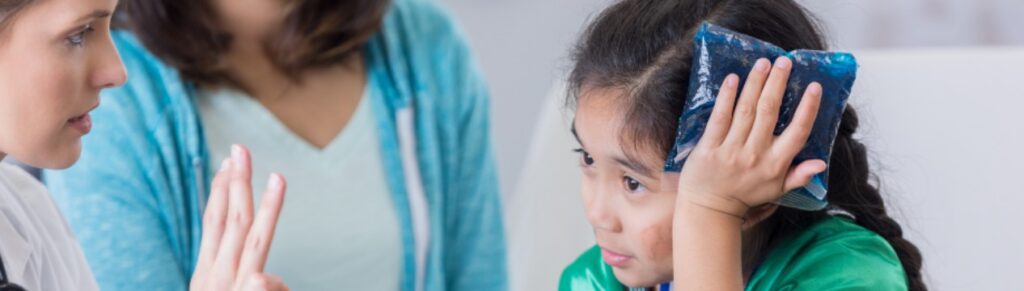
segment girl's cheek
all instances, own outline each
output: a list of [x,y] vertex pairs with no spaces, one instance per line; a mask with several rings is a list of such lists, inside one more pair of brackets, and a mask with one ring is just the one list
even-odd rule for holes
[[671,224],[671,214],[665,218],[661,218],[655,223],[648,226],[641,231],[639,239],[646,253],[647,259],[653,262],[666,262],[668,266],[671,266],[672,254],[672,237],[671,232],[672,228]]
[[584,211],[589,211],[591,199],[592,201],[592,190],[589,183],[591,182],[586,179],[587,178],[583,178],[581,185],[580,198],[584,208]]

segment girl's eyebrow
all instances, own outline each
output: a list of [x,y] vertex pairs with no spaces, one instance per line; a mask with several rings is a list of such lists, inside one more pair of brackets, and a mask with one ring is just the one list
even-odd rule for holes
[[[630,157],[626,157],[614,156],[613,160],[632,171],[649,178],[653,177],[651,174],[653,171],[645,166],[642,162],[636,160]],[[571,128],[571,132],[573,136],[580,145],[585,148],[576,130],[575,125],[575,121],[572,122]]]
[[571,131],[572,135],[575,139],[580,145],[581,147],[585,148],[585,146],[583,146],[583,143],[578,134],[575,127],[575,118],[571,124]]
[[651,170],[635,159],[616,156],[612,159],[621,165],[641,175],[649,178],[653,178],[651,175]]

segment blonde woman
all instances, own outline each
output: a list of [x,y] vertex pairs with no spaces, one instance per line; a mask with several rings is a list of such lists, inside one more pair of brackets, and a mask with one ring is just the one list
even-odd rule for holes
[[[54,169],[68,168],[80,158],[83,137],[93,129],[90,112],[100,104],[99,93],[102,89],[123,85],[126,73],[108,29],[118,0],[0,0],[0,160],[11,156],[32,166]],[[98,290],[97,284],[75,237],[45,188],[30,176],[12,165],[2,164],[0,168],[0,290]],[[236,146],[233,158],[223,161],[223,169],[214,180],[204,224],[206,230],[196,274],[191,279],[192,290],[288,290],[280,280],[261,272],[284,195],[284,180],[278,175],[273,176],[259,213],[254,216],[249,201],[252,196],[249,184],[249,156],[244,147]],[[242,219],[225,220],[228,215]],[[246,243],[257,240],[264,242],[260,244]]]

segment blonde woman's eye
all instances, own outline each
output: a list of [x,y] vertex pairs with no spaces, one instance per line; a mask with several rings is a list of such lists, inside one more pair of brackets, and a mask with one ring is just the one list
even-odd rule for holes
[[94,30],[91,25],[86,25],[83,29],[76,33],[66,38],[67,43],[72,46],[77,47],[81,47],[85,44],[86,36]]
[[624,176],[623,179],[623,184],[626,190],[630,192],[640,192],[647,189],[639,181],[629,176]]

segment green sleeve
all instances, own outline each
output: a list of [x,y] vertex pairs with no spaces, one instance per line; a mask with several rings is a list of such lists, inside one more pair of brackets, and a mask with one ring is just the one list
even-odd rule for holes
[[558,290],[563,291],[616,291],[625,290],[625,288],[615,277],[610,266],[604,263],[601,257],[600,248],[596,246],[583,253],[571,264],[562,272]]
[[[863,228],[834,235],[824,234],[828,231],[817,232],[815,236],[802,242],[790,241],[790,245],[782,245],[769,256],[751,279],[747,289],[752,291],[767,290],[891,290],[907,290],[906,276],[901,263],[892,247],[883,238]],[[843,221],[835,223],[845,224],[850,223]]]

